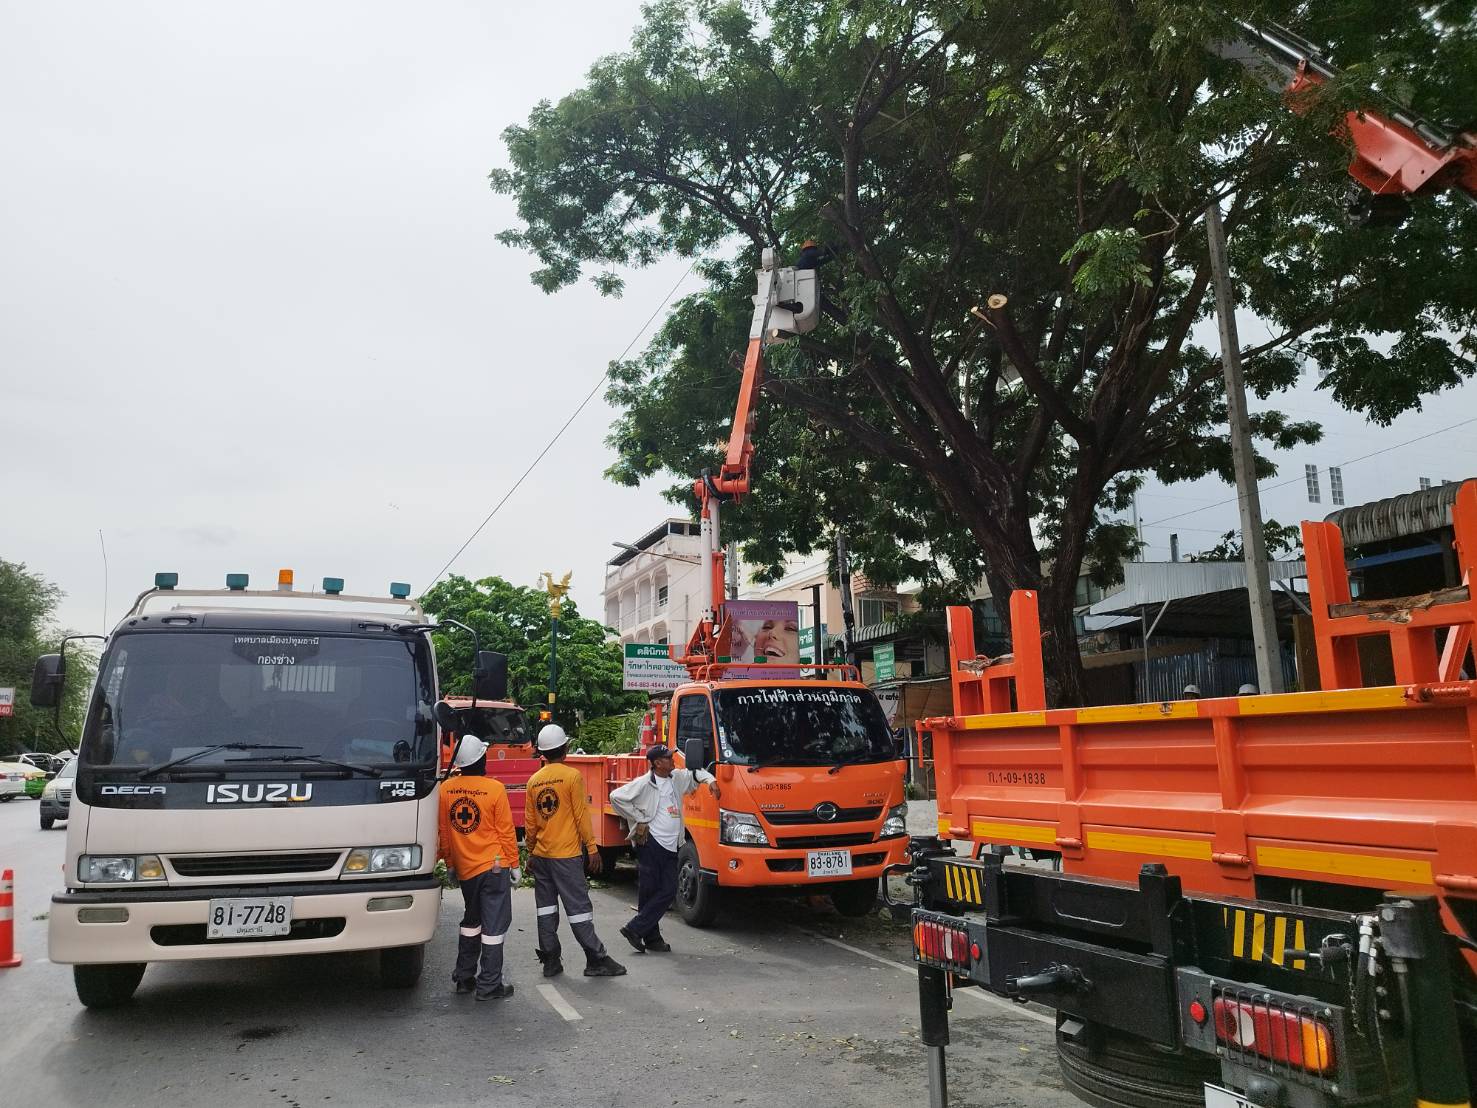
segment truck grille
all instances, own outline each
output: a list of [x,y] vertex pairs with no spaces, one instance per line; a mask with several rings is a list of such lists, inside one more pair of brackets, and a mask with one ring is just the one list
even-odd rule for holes
[[341,851],[287,854],[248,854],[205,856],[172,856],[170,861],[176,873],[185,877],[209,877],[288,874],[320,872],[331,868],[340,860]]
[[793,837],[778,837],[777,847],[791,849],[841,847],[868,844],[874,841],[871,832],[862,833]]
[[763,818],[772,825],[783,826],[802,824],[861,822],[876,820],[881,814],[881,807],[866,807],[848,808],[836,807],[834,816],[826,821],[817,816],[814,809],[800,811],[788,810],[761,812]]

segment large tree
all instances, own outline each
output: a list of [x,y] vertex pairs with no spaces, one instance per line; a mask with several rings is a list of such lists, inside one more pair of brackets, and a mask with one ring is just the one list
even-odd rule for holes
[[28,701],[32,671],[38,655],[60,651],[64,631],[57,626],[53,616],[63,594],[58,586],[21,564],[0,559],[0,687],[15,688],[14,716],[0,720],[0,757],[26,750],[52,751],[77,745],[95,671],[95,660],[85,644],[69,643],[67,676],[59,718],[50,710],[33,709]]
[[[439,619],[455,619],[477,630],[482,648],[508,655],[510,698],[534,711],[547,703],[551,621],[546,594],[534,589],[514,585],[496,576],[472,581],[454,574],[430,589],[420,600],[426,610]],[[558,670],[557,701],[553,719],[574,732],[580,719],[609,716],[645,705],[645,696],[622,691],[622,650],[600,623],[580,616],[573,601],[565,600],[561,614],[556,658]],[[462,632],[435,635],[441,692],[466,696],[470,692],[473,642]]]
[[[770,354],[769,419],[759,430],[757,494],[724,518],[762,562],[821,545],[832,527],[844,527],[870,576],[963,586],[984,576],[998,598],[1019,587],[1038,590],[1052,696],[1066,704],[1082,696],[1072,608],[1082,567],[1111,574],[1134,541],[1115,513],[1146,471],[1170,481],[1231,471],[1220,366],[1194,329],[1210,312],[1204,208],[1224,204],[1237,296],[1269,329],[1246,353],[1247,384],[1262,398],[1288,386],[1310,360],[1337,401],[1385,422],[1472,373],[1477,216],[1450,196],[1419,201],[1401,227],[1348,219],[1347,152],[1331,129],[1346,105],[1394,95],[1436,120],[1460,115],[1477,101],[1477,45],[1471,0],[1424,5],[1352,0],[1266,0],[1237,6],[1177,0],[658,0],[646,8],[629,50],[598,62],[582,87],[505,132],[511,167],[493,173],[493,187],[516,198],[521,225],[501,237],[540,258],[534,281],[551,292],[589,273],[605,292],[619,292],[619,269],[672,254],[693,258],[705,288],[681,301],[643,357],[613,368],[615,479],[631,483],[665,471],[687,479],[715,463],[737,384],[731,357],[743,344],[760,247],[792,253],[806,235],[827,240],[837,257],[821,271],[831,304],[824,328]],[[1209,48],[1234,33],[1226,9],[1248,18],[1271,17],[1330,47],[1349,75],[1294,113],[1257,78]],[[1252,428],[1265,448],[1315,440],[1318,428],[1263,410]],[[969,312],[993,293],[1005,299],[981,321]]]

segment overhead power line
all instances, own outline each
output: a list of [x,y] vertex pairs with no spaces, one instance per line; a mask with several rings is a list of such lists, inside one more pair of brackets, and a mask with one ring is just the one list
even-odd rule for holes
[[[1379,449],[1339,463],[1340,469],[1414,444],[1477,422],[1477,415],[1443,428],[1420,435],[1408,440]],[[1144,527],[1152,527],[1228,504],[1239,502],[1240,496],[1235,496],[1215,502],[1141,524]],[[1306,478],[1302,475],[1269,485],[1258,485],[1259,490],[1267,491],[1303,482]]]
[[[436,584],[519,488],[598,393],[608,379],[610,370],[608,366],[590,390],[512,485],[494,505],[478,525],[438,572],[428,585],[427,590]],[[691,273],[697,261],[693,260],[661,300],[615,361],[623,361],[669,302],[677,290]]]

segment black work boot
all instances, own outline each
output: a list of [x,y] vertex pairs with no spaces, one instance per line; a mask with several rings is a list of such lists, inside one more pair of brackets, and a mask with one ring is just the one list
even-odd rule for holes
[[655,952],[663,953],[670,952],[672,948],[664,939],[659,930],[654,930],[644,941],[645,949]]
[[620,927],[619,932],[628,942],[637,953],[644,953],[646,949],[646,944],[642,937],[636,934],[629,925]]
[[610,958],[608,953],[597,957],[589,958],[584,971],[584,976],[591,977],[613,977],[625,975],[627,971],[624,966]]
[[458,996],[474,992],[475,985],[473,981],[469,979],[467,980],[455,980],[455,992]]
[[563,973],[562,959],[558,953],[551,954],[540,949],[536,949],[536,956],[543,965],[543,977],[549,978],[555,977]]
[[484,1001],[505,999],[514,995],[515,989],[511,983],[503,983],[486,993],[478,992],[475,997],[475,1001]]

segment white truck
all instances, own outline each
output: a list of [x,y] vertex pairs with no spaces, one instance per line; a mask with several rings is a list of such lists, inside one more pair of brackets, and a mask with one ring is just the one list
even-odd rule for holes
[[[180,590],[176,574],[160,574],[106,640],[84,726],[67,831],[64,890],[53,895],[49,921],[49,957],[73,966],[78,999],[91,1008],[117,1005],[131,998],[150,962],[376,950],[385,987],[409,987],[418,980],[442,895],[433,871],[437,850],[437,676],[427,620],[405,585],[392,584],[390,597],[345,596],[341,579],[325,578],[322,593],[293,592],[291,571],[281,571],[277,591],[249,591],[245,575],[230,574],[223,590]],[[31,702],[43,708],[59,704],[66,670],[64,652],[37,660]],[[507,683],[503,656],[477,652],[479,696]]]

